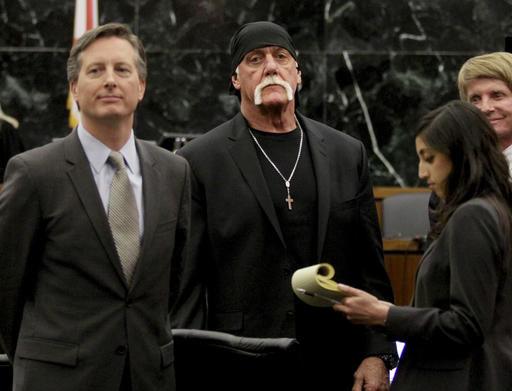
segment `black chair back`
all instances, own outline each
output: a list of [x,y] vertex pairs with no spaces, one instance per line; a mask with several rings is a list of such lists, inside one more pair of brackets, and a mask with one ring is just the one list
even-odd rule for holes
[[221,332],[189,329],[173,329],[175,352],[176,385],[178,391],[198,389],[203,386],[207,389],[217,389],[225,391],[236,390],[258,390],[281,389],[286,390],[301,389],[298,342],[294,339],[284,338],[250,338],[240,337]]
[[0,354],[0,390],[6,390],[4,391],[11,390],[12,388],[12,366],[11,366],[6,354]]

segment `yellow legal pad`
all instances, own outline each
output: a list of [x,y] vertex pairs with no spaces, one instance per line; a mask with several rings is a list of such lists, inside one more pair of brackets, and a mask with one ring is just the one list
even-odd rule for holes
[[295,293],[301,300],[310,305],[320,307],[327,307],[331,306],[343,298],[343,294],[337,289],[337,283],[332,279],[335,274],[334,267],[328,263],[321,263],[316,265],[299,269],[294,272],[291,280],[292,288]]

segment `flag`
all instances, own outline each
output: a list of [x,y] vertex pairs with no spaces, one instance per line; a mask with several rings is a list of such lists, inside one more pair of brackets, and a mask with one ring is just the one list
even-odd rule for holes
[[[74,32],[73,33],[73,44],[87,31],[98,26],[98,7],[97,0],[75,0]],[[72,97],[71,92],[68,92],[67,107],[69,111],[69,125],[72,129],[78,124],[80,116],[76,103]]]

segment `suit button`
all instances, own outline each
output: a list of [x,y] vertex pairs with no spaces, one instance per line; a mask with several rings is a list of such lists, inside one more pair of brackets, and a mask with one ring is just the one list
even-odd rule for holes
[[286,315],[288,318],[293,318],[295,315],[294,311],[288,311],[287,310]]
[[115,354],[120,355],[125,355],[127,353],[127,349],[126,346],[122,345],[119,345],[115,350]]

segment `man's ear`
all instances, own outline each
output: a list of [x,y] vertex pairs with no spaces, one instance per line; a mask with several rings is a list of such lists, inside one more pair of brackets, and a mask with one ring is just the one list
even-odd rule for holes
[[72,95],[74,100],[76,101],[77,99],[77,82],[76,80],[69,83],[69,88],[70,92]]
[[74,101],[75,101],[78,109],[80,112],[80,106],[78,100],[77,81],[77,80],[74,81],[69,83],[69,90],[72,96]]
[[297,81],[298,85],[301,85],[302,83],[302,76],[300,68],[297,61],[295,61],[295,67],[297,71]]
[[234,73],[231,77],[231,81],[233,86],[236,90],[240,90],[240,82],[239,82],[237,73]]
[[139,92],[138,97],[139,103],[143,98],[145,93],[146,85],[146,81],[144,80],[139,79]]

